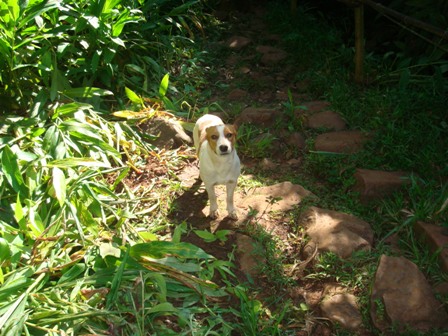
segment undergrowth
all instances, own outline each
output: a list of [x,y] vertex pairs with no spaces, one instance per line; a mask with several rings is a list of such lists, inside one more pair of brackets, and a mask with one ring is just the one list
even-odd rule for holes
[[[284,335],[298,328],[306,329],[313,317],[307,306],[282,301],[283,297],[271,297],[272,305],[268,306],[257,297],[256,288],[236,282],[232,261],[219,261],[198,247],[181,241],[187,230],[184,224],[174,225],[167,217],[175,195],[183,191],[180,183],[169,178],[190,154],[162,150],[149,143],[155,136],[139,131],[139,123],[158,115],[178,115],[191,118],[205,112],[222,108],[218,104],[204,106],[214,89],[225,89],[224,83],[211,84],[209,80],[220,67],[202,47],[207,44],[207,36],[223,36],[221,22],[206,13],[201,1],[162,0],[158,1],[99,0],[93,1],[8,1],[0,3],[0,166],[0,335],[80,335],[85,334],[160,335],[228,335],[238,333],[246,335]],[[377,247],[376,254],[359,254],[351,261],[343,261],[330,254],[323,255],[306,275],[311,279],[332,279],[361,292],[366,290],[373,271],[372,266],[379,253],[388,253],[387,237],[397,234],[406,255],[420,266],[433,282],[446,281],[432,254],[426,252],[413,234],[412,225],[419,220],[447,224],[447,156],[446,82],[412,73],[414,68],[397,69],[375,54],[367,59],[373,81],[364,87],[355,87],[350,81],[351,47],[344,45],[341,33],[310,10],[302,7],[299,20],[292,18],[278,2],[269,12],[268,19],[291,53],[294,65],[301,69],[295,80],[307,79],[316,98],[327,98],[352,127],[374,132],[375,136],[363,152],[354,156],[335,156],[309,152],[304,155],[303,173],[289,177],[294,182],[302,182],[321,197],[306,204],[331,207],[361,216],[373,225]],[[361,165],[365,168],[410,170],[416,174],[407,189],[390,200],[367,207],[358,203],[350,192],[352,171]],[[292,285],[282,269],[285,258],[279,244],[267,234],[253,232],[263,245],[269,286],[278,289]],[[241,154],[259,159],[267,156],[274,139],[271,135],[260,138],[259,130],[245,125],[241,131]],[[143,188],[125,183],[130,174],[138,176],[151,161],[167,170],[165,176],[151,176]],[[198,236],[217,244],[227,239],[225,230],[212,233],[197,231]],[[288,114],[301,103],[290,100],[283,106]],[[295,120],[290,131],[302,131],[302,120]],[[266,177],[256,182],[245,180],[246,184],[259,185],[272,180]],[[228,112],[231,117],[238,115],[241,105]],[[215,283],[214,274],[221,275],[222,283]],[[250,88],[263,83],[246,82]],[[290,225],[296,223],[292,212]]]

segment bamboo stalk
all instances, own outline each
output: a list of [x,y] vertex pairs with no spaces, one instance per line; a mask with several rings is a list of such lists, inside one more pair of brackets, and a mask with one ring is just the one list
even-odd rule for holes
[[297,13],[297,0],[290,0],[290,7],[292,15],[296,15]]
[[369,6],[381,14],[385,16],[392,17],[401,21],[406,25],[413,26],[424,30],[442,38],[443,39],[448,40],[448,30],[439,28],[414,18],[401,13],[395,10],[389,8],[381,4],[371,0],[337,0],[351,6],[357,6],[363,4]]
[[362,83],[364,79],[363,65],[364,61],[364,7],[362,4],[354,8],[355,26],[355,74],[354,79],[356,83]]

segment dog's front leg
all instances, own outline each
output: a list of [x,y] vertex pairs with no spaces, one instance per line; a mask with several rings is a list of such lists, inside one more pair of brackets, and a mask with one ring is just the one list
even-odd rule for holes
[[236,209],[234,205],[234,192],[237,184],[236,182],[226,183],[226,192],[227,196],[226,200],[227,206],[228,215],[231,219],[236,220],[238,219],[238,215]]
[[214,185],[207,185],[206,183],[205,187],[210,201],[210,208],[209,217],[213,219],[214,219],[218,218],[219,214],[218,210],[217,197],[215,193],[215,189]]

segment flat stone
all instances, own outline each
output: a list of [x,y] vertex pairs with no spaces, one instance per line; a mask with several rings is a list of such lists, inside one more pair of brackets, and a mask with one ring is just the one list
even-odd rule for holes
[[304,150],[306,147],[306,143],[305,138],[303,134],[299,132],[294,132],[287,137],[286,141],[287,145],[288,145],[300,150]]
[[290,182],[284,182],[273,185],[264,187],[255,188],[247,192],[247,196],[240,201],[238,206],[243,208],[256,210],[259,212],[284,211],[290,210],[301,202],[305,198],[313,195],[310,191],[306,190],[302,186],[293,184]]
[[409,175],[404,172],[394,171],[396,172],[389,172],[376,170],[360,169],[356,169],[354,176],[356,182],[352,190],[359,193],[359,195],[361,202],[366,203],[370,201],[380,199],[389,196],[393,193],[401,189],[405,185],[410,183]]
[[285,52],[280,52],[276,53],[268,53],[263,55],[260,61],[263,65],[269,66],[276,65],[283,61],[284,60],[288,57],[288,54]]
[[261,58],[261,63],[265,65],[273,65],[277,64],[282,61],[288,57],[288,53],[281,49],[275,47],[263,45],[261,45],[256,47],[256,51],[262,54],[263,54]]
[[430,287],[423,274],[415,264],[403,257],[394,257],[382,255],[379,264],[375,277],[370,301],[371,307],[370,311],[373,323],[376,327],[382,331],[391,330],[392,325],[398,332],[403,332],[410,328],[415,330],[424,332],[434,328],[439,329],[448,327],[448,315],[443,306],[435,297]]
[[448,229],[440,226],[417,221],[414,227],[414,229],[418,236],[428,244],[429,248],[432,253],[438,253],[438,257],[440,265],[444,272],[448,272]]
[[230,49],[239,50],[243,49],[244,48],[249,45],[252,41],[251,39],[243,36],[233,36],[227,40],[227,45]]
[[[305,102],[301,104],[305,109],[308,115],[310,115],[323,111],[328,110],[330,104],[328,101],[320,100],[317,100],[313,101]],[[309,86],[309,82],[305,82],[308,84]]]
[[259,265],[263,263],[263,259],[259,255],[255,254],[257,242],[249,236],[243,234],[237,233],[236,236],[237,251],[238,259],[241,271],[255,279],[259,274]]
[[333,111],[327,110],[329,111],[324,111],[315,113],[308,117],[305,124],[307,128],[315,129],[319,129],[323,128],[338,131],[344,130],[346,127],[346,123],[339,114]]
[[256,47],[256,51],[262,54],[274,53],[278,53],[284,51],[280,49],[272,46],[262,45],[260,45]]
[[373,242],[373,231],[368,223],[352,215],[316,207],[312,207],[304,213],[300,219],[300,223],[306,227],[306,233],[317,246],[319,251],[328,252],[332,252],[343,258],[349,258],[353,252],[360,250],[370,250]]
[[233,55],[235,54],[231,55],[226,59],[226,65],[229,66],[234,66],[240,62],[240,57],[237,55]]
[[227,99],[229,100],[236,101],[245,99],[248,95],[247,91],[237,88],[229,92],[228,96],[227,94]]
[[139,124],[140,129],[146,133],[156,136],[156,139],[152,143],[156,146],[160,148],[170,149],[174,148],[178,148],[184,144],[191,144],[192,140],[190,136],[186,134],[181,124],[177,120],[170,118],[155,117],[147,121]]
[[236,120],[235,124],[239,125],[243,123],[247,123],[256,125],[264,127],[268,126],[272,126],[277,118],[281,116],[281,111],[273,109],[248,107],[247,106],[240,114]]
[[370,137],[366,134],[360,131],[352,130],[354,131],[338,131],[321,134],[316,137],[315,142],[315,150],[318,151],[338,153],[352,154],[357,152],[362,149],[364,144],[368,141]]
[[339,323],[343,328],[354,331],[359,329],[362,325],[362,317],[359,311],[356,298],[353,294],[345,293],[341,293],[339,294],[332,295],[324,298],[320,305],[323,315],[333,322],[335,323]]

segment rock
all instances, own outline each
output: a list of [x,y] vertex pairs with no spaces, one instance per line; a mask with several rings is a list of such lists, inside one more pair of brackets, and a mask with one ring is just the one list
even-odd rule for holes
[[252,40],[249,38],[241,36],[233,36],[227,40],[227,45],[230,49],[239,50],[243,49],[251,43],[252,43]]
[[368,223],[352,215],[347,214],[315,207],[312,207],[301,216],[300,221],[306,228],[306,233],[318,247],[319,251],[327,251],[335,253],[342,258],[349,258],[353,252],[360,250],[370,250],[373,240],[373,231]]
[[268,126],[272,126],[277,118],[281,116],[281,112],[277,110],[264,108],[260,108],[248,107],[243,110],[236,120],[235,124],[240,125],[246,123],[252,124],[264,127]]
[[304,150],[306,147],[306,143],[305,138],[302,133],[298,132],[293,132],[295,133],[290,134],[286,140],[287,145],[288,145],[295,148],[300,150]]
[[243,66],[239,68],[237,72],[238,74],[245,75],[250,73],[251,71],[251,69],[249,67]]
[[275,34],[267,34],[265,37],[266,40],[268,40],[276,42],[280,42],[282,39],[281,35]]
[[174,148],[178,148],[184,144],[191,144],[192,140],[190,136],[186,134],[182,126],[177,120],[168,118],[154,117],[148,121],[140,124],[139,126],[143,132],[148,133],[157,137],[152,143],[156,146],[160,148],[170,149]]
[[330,105],[331,104],[327,101],[315,100],[317,101],[311,101],[301,104],[305,109],[306,110],[308,115],[311,115],[328,109]]
[[419,237],[427,243],[431,252],[434,253],[438,253],[439,262],[444,272],[448,272],[448,229],[441,226],[426,223],[419,221],[415,224],[414,229],[418,237]]
[[437,284],[434,288],[434,293],[438,295],[447,296],[448,296],[448,282],[444,282]]
[[239,63],[240,61],[240,57],[237,55],[231,54],[226,60],[226,65],[230,67],[232,67]]
[[344,130],[346,127],[346,123],[338,113],[331,111],[322,111],[324,112],[319,112],[312,115],[308,117],[306,121],[305,126],[312,129],[318,129],[323,128],[338,131]]
[[278,166],[278,164],[277,164],[270,159],[268,158],[263,158],[261,162],[260,161],[260,165],[262,169],[263,170],[267,171],[276,169]]
[[229,92],[228,96],[227,94],[227,99],[230,100],[235,101],[244,100],[248,95],[247,91],[237,88]]
[[354,175],[356,182],[353,188],[353,191],[358,192],[360,197],[361,202],[367,203],[367,202],[385,197],[400,189],[410,181],[408,177],[410,175],[403,172],[390,172],[374,170],[361,169],[357,169]]
[[345,293],[338,293],[340,294],[331,295],[324,298],[320,305],[323,315],[335,323],[339,323],[342,327],[349,330],[354,331],[358,330],[362,325],[362,317],[359,311],[356,298],[353,294]]
[[288,57],[288,54],[284,51],[280,49],[270,46],[257,46],[256,51],[262,54],[263,54],[261,58],[261,63],[268,66],[275,65],[279,63]]
[[448,327],[448,314],[444,311],[443,306],[435,297],[431,289],[424,276],[415,264],[403,257],[394,257],[382,255],[379,264],[375,277],[370,301],[371,307],[370,311],[373,322],[377,328],[383,331],[390,330],[391,327],[398,328],[397,332],[402,332],[410,328],[416,330],[425,332],[433,328],[439,329]]
[[261,45],[256,47],[256,51],[262,54],[275,53],[283,51],[275,47],[265,45]]
[[287,54],[284,52],[280,53],[274,53],[264,54],[260,60],[262,64],[267,66],[276,65],[282,61],[287,58]]
[[313,195],[310,191],[306,190],[302,186],[293,184],[290,182],[283,182],[275,185],[257,188],[249,191],[246,197],[245,197],[237,203],[239,207],[247,210],[252,209],[257,211],[260,213],[275,211],[286,211],[290,210],[301,202],[305,198]]
[[259,273],[259,265],[263,263],[262,258],[258,255],[255,254],[257,242],[249,236],[243,234],[237,233],[236,235],[237,249],[238,259],[240,266],[240,270],[253,278],[257,277]]
[[315,142],[315,150],[320,151],[338,153],[352,154],[360,151],[363,147],[364,143],[369,140],[370,136],[360,131],[353,130],[355,131],[338,131],[321,134],[316,137]]

